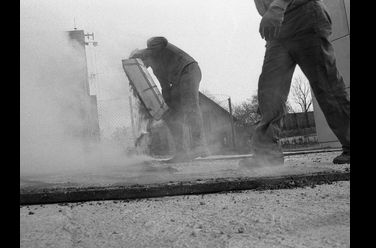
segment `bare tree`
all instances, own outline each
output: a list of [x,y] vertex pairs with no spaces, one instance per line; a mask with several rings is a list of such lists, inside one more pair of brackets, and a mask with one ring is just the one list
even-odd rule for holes
[[243,126],[249,126],[253,125],[259,121],[260,117],[261,116],[257,113],[258,105],[258,99],[257,94],[250,96],[252,97],[243,102],[234,106],[233,107],[233,114],[236,118],[237,119],[236,124]]
[[289,99],[286,101],[286,109],[287,113],[295,113],[295,112],[294,108],[293,108],[291,103]]
[[[236,118],[237,119],[236,124],[238,125],[247,126],[251,126],[255,124],[257,124],[261,117],[259,113],[257,112],[259,104],[258,101],[258,96],[259,95],[255,94],[250,97],[245,101],[240,103],[233,106],[233,114]],[[289,100],[286,103],[286,109],[288,113],[294,113],[294,110]]]
[[308,81],[305,76],[301,75],[297,75],[294,79],[291,88],[291,90],[289,98],[295,103],[299,105],[302,112],[308,112],[311,108],[312,104],[312,100],[311,89]]

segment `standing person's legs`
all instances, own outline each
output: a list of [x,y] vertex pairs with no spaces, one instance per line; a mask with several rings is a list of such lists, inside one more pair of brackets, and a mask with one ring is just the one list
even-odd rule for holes
[[308,79],[314,94],[321,109],[326,119],[329,126],[342,145],[344,153],[333,161],[335,163],[350,163],[350,100],[342,77],[337,68],[334,50],[328,38],[319,36],[315,33],[298,42],[290,42],[289,45],[294,51],[293,55],[297,62]]
[[267,43],[262,72],[259,78],[258,89],[258,97],[261,119],[254,131],[251,141],[251,147],[253,155],[250,159],[244,159],[239,162],[240,166],[248,167],[268,165],[280,165],[284,163],[284,159],[280,139],[280,134],[283,123],[283,118],[286,113],[286,103],[290,88],[292,77],[296,64],[286,48],[282,42],[278,40],[274,40]]
[[175,148],[175,156],[168,162],[182,162],[187,155],[189,150],[184,138],[184,130],[183,126],[184,122],[184,115],[180,105],[180,92],[179,85],[172,86],[170,94],[171,98],[168,104],[170,113],[169,117],[166,119],[166,123],[169,130],[173,139]]
[[199,157],[205,157],[209,155],[209,151],[206,144],[203,123],[203,119],[201,111],[199,104],[199,85],[202,77],[200,68],[197,63],[192,63],[187,66],[183,69],[181,77],[179,82],[180,92],[180,100],[181,108],[185,116],[185,122],[190,129],[192,136],[192,148],[190,152],[191,159]]

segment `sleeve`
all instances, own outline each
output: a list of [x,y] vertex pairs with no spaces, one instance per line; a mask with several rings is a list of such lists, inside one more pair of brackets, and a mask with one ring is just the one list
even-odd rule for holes
[[170,93],[171,89],[170,85],[167,80],[167,79],[161,77],[157,77],[158,80],[161,86],[162,90],[162,95],[167,104],[169,104],[169,103],[171,99]]
[[265,14],[268,8],[267,3],[263,0],[254,0],[254,2],[256,6],[256,8],[259,14],[262,16]]
[[270,5],[270,7],[276,6],[282,8],[284,10],[286,10],[289,4],[293,3],[295,1],[293,0],[274,0]]
[[266,13],[269,8],[269,7],[276,6],[277,6],[285,10],[288,6],[290,4],[294,2],[296,0],[254,0],[258,13],[262,16]]

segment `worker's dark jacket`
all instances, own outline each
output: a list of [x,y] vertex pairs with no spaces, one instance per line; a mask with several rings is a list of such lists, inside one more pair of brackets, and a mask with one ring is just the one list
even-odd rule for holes
[[140,50],[132,57],[139,57],[152,68],[154,74],[157,78],[162,88],[162,94],[170,110],[170,117],[165,120],[172,134],[175,146],[175,150],[179,152],[186,151],[184,134],[183,123],[187,124],[191,131],[192,143],[192,147],[199,146],[206,146],[202,116],[199,104],[199,98],[198,91],[201,78],[201,71],[196,61],[184,51],[170,43],[163,37],[152,37],[147,42],[147,48]]
[[276,6],[287,6],[286,11],[287,12],[302,4],[306,3],[310,1],[323,1],[321,0],[254,0],[257,10],[261,16],[263,16],[273,2]]
[[286,6],[283,23],[282,24],[278,38],[281,39],[288,39],[294,37],[300,36],[310,30],[324,37],[328,37],[331,33],[331,21],[325,6],[323,4],[320,12],[322,13],[317,13],[318,9],[304,7],[309,3],[314,1],[318,2],[322,2],[322,0],[255,0],[256,7],[261,16],[263,16],[270,6],[272,4],[279,6]]
[[197,63],[192,57],[182,50],[174,45],[169,43],[167,39],[163,37],[153,37],[148,40],[147,44],[147,48],[142,50],[142,59],[149,58],[149,62],[154,74],[157,78],[161,85],[162,89],[162,94],[166,97],[166,92],[170,86],[178,83],[181,75],[182,70],[188,65],[192,63]]

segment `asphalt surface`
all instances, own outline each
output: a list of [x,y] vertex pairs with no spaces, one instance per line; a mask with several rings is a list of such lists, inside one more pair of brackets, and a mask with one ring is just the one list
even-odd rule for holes
[[192,163],[166,164],[160,160],[145,158],[134,163],[125,165],[93,167],[89,169],[54,173],[44,173],[21,175],[20,180],[20,204],[28,204],[51,203],[95,200],[127,199],[185,194],[214,193],[229,190],[235,190],[254,189],[271,185],[283,187],[290,183],[302,184],[313,183],[324,180],[332,181],[349,179],[350,175],[349,168],[332,164],[332,158],[337,151],[325,152],[312,151],[308,153],[287,154],[284,166],[263,168],[252,170],[241,169],[238,165],[239,159],[245,156],[219,156],[196,160]]
[[[129,198],[88,201],[64,202],[49,204],[20,204],[20,247],[350,247],[350,182],[348,177],[342,180],[328,180],[328,175],[338,174],[345,175],[350,173],[350,165],[335,165],[330,162],[340,151],[290,155],[286,157],[286,164],[282,168],[270,170],[248,171],[239,170],[236,166],[238,158],[231,158],[202,160],[188,165],[178,165],[160,166],[153,163],[139,164],[132,173],[126,173],[125,168],[107,168],[84,173],[68,173],[60,176],[52,175],[23,175],[20,179],[20,197],[33,192],[42,193],[59,192],[60,196],[65,192],[83,192],[96,187],[107,189],[115,187],[132,188],[137,181],[141,186],[156,185],[161,188],[183,182],[183,187],[189,187],[193,183],[214,182],[213,178],[217,180],[241,180],[268,179],[277,177],[289,179],[280,184],[268,184],[268,181],[251,190],[246,189],[205,194],[189,194],[140,198]],[[326,174],[321,178],[317,177],[312,180],[289,180],[293,177],[313,174]]]

